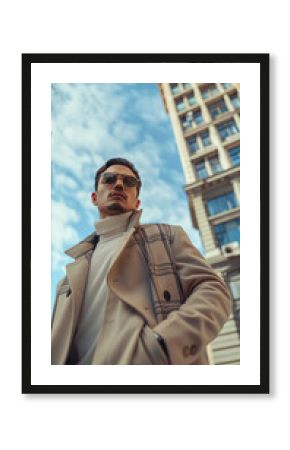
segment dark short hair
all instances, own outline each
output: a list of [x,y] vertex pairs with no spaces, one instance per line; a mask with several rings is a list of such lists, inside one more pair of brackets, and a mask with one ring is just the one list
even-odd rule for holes
[[137,194],[139,195],[142,183],[138,172],[134,165],[131,162],[124,158],[113,158],[108,160],[105,164],[98,169],[95,175],[95,191],[97,191],[99,181],[102,173],[109,167],[113,165],[122,165],[128,167],[135,175],[139,183],[137,187]]

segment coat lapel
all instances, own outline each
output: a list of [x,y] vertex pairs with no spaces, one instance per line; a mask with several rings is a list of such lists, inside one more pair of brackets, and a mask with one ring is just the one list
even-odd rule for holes
[[148,307],[148,302],[146,302],[146,296],[145,288],[149,286],[144,287],[141,283],[144,279],[144,271],[139,254],[136,250],[136,245],[130,241],[133,237],[136,228],[132,228],[125,233],[124,237],[117,250],[115,258],[108,273],[107,280],[109,289],[120,299],[140,314],[141,314],[149,325],[154,326],[155,322],[151,311]]

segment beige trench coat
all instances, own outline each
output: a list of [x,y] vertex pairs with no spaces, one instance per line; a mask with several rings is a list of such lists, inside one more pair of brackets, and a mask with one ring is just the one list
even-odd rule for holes
[[[135,227],[125,232],[107,276],[109,292],[102,329],[92,364],[174,364],[178,365],[199,364],[207,364],[206,345],[215,338],[229,316],[231,309],[231,300],[229,292],[223,281],[208,264],[193,245],[181,227],[171,225],[172,241],[172,248],[186,301],[181,307],[176,299],[176,286],[172,286],[172,277],[161,276],[159,288],[171,293],[172,302],[166,301],[168,314],[166,319],[157,324],[153,311],[147,279],[144,274],[144,258],[134,238]],[[58,286],[52,322],[52,364],[66,364],[78,323],[83,303],[91,255],[94,248],[96,235],[94,234],[65,252],[76,260],[66,266],[67,275]],[[168,349],[170,361],[166,357],[152,330],[163,336]],[[134,215],[139,217],[139,211]]]

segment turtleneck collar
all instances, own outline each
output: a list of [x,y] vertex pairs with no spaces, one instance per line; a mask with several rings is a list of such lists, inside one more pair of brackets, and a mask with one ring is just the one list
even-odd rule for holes
[[[70,248],[65,251],[66,254],[76,259],[94,248],[96,243],[96,233],[92,233],[83,240],[77,244]],[[132,215],[128,214],[129,217],[127,225],[127,230],[131,228],[139,225],[139,221],[143,210],[135,210],[130,212],[128,212]],[[121,216],[114,216],[116,218]],[[112,216],[109,218],[114,218]],[[123,213],[126,214],[128,213]],[[103,220],[105,219],[100,219]]]
[[133,226],[139,223],[139,219],[142,212],[141,210],[137,211],[129,211],[125,213],[113,216],[109,216],[103,219],[98,220],[95,224],[96,232],[100,236],[100,240],[106,239],[122,233],[126,231]]

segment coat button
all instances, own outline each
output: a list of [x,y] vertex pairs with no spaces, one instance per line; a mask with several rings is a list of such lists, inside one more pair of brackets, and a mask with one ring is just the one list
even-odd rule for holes
[[196,345],[192,345],[190,348],[190,354],[193,355],[196,353],[197,347]]
[[166,301],[170,301],[171,297],[170,292],[166,290],[165,290],[163,294],[164,298]]

